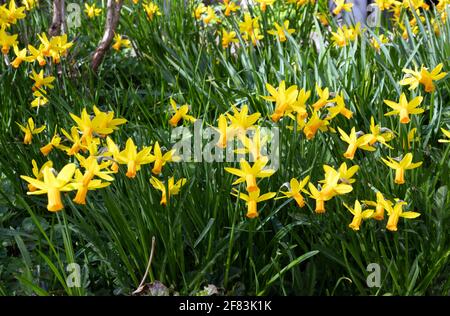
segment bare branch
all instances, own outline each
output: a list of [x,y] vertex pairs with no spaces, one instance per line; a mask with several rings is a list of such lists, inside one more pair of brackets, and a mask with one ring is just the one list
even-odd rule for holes
[[63,0],[54,0],[53,3],[53,14],[52,23],[50,27],[48,32],[51,37],[61,35],[61,34],[66,32],[65,11],[65,1]]
[[114,36],[116,30],[119,22],[121,9],[123,4],[123,0],[107,0],[107,13],[105,27],[103,37],[95,51],[92,58],[92,68],[95,73],[103,60],[105,55],[112,43]]
[[144,288],[145,280],[147,277],[150,269],[154,254],[155,246],[155,238],[153,235],[152,240],[152,242],[150,255],[147,267],[145,273],[141,282],[137,289],[132,293],[134,295],[140,293]]

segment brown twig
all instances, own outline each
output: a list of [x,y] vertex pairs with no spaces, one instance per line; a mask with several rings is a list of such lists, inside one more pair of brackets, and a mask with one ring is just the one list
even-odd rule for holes
[[50,37],[55,36],[61,35],[61,34],[66,32],[65,11],[65,1],[63,0],[54,0],[53,3],[53,14],[52,23],[50,27],[48,32],[50,36]]
[[95,73],[103,60],[105,55],[109,48],[113,40],[115,32],[119,22],[121,9],[123,4],[123,0],[115,1],[117,0],[107,0],[107,13],[104,32],[102,39],[99,44],[94,53],[92,59],[92,68]]
[[147,267],[144,275],[139,286],[138,287],[134,292],[132,292],[133,295],[138,294],[144,289],[144,284],[149,272],[153,258],[155,246],[155,237],[152,237],[152,242],[151,251]]

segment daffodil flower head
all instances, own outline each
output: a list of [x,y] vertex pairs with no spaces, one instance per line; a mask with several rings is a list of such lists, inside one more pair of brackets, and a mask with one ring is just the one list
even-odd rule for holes
[[247,206],[247,210],[246,217],[251,219],[255,218],[259,216],[258,208],[257,207],[257,203],[259,203],[273,198],[277,194],[274,192],[269,192],[262,195],[260,195],[260,190],[258,189],[249,193],[249,194],[242,193],[235,189],[234,188],[231,194],[245,201]]
[[350,228],[356,231],[358,231],[359,230],[363,219],[367,219],[371,218],[374,212],[372,209],[370,209],[363,211],[360,202],[356,200],[353,208],[344,203],[344,205],[354,216],[352,221],[349,225]]
[[257,191],[258,189],[256,178],[262,178],[269,177],[275,173],[275,170],[271,169],[264,169],[268,161],[268,158],[264,157],[254,162],[253,167],[244,159],[240,159],[240,169],[226,167],[225,170],[230,173],[239,177],[233,184],[234,185],[245,182],[246,184],[246,190],[249,192]]
[[407,153],[401,160],[397,161],[397,160],[387,156],[388,160],[381,158],[384,163],[391,168],[395,170],[395,178],[394,182],[397,184],[404,184],[405,180],[404,175],[406,170],[417,168],[421,166],[422,162],[412,163],[413,157],[412,153]]
[[63,167],[59,173],[55,176],[53,172],[53,168],[45,167],[43,171],[43,181],[38,180],[27,176],[21,176],[21,178],[34,186],[38,190],[26,193],[31,195],[47,194],[48,198],[48,202],[47,209],[52,212],[56,212],[61,210],[64,208],[61,197],[61,192],[71,191],[75,189],[71,183],[72,178],[76,169],[76,164],[70,163]]

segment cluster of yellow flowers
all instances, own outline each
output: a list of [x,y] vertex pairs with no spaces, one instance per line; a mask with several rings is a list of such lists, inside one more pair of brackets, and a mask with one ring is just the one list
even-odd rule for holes
[[[36,5],[37,1],[24,1],[24,5],[20,7],[16,6],[15,1],[11,0],[8,7],[4,5],[0,7],[0,22],[1,26],[0,31],[0,44],[2,47],[2,53],[7,57],[12,46],[15,56],[10,65],[14,68],[19,68],[23,62],[32,63],[37,62],[40,67],[46,66],[48,57],[56,64],[60,63],[61,57],[66,56],[69,48],[74,44],[67,41],[67,35],[55,36],[49,39],[45,33],[37,35],[40,42],[38,47],[29,44],[27,48],[20,49],[18,45],[17,34],[9,35],[6,30],[12,25],[17,23],[17,21],[26,17],[25,10],[30,10]],[[44,106],[48,101],[45,88],[53,88],[51,83],[56,79],[51,76],[45,77],[44,70],[37,73],[33,70],[30,78],[35,82],[33,86],[33,94],[35,98],[30,105],[34,107]]]
[[[88,191],[103,188],[109,185],[114,179],[111,175],[118,172],[121,164],[127,165],[126,177],[134,178],[143,165],[153,163],[152,174],[161,175],[163,166],[168,162],[177,161],[174,149],[163,154],[162,149],[157,141],[152,147],[144,147],[138,151],[133,139],[129,138],[126,143],[125,148],[121,151],[119,147],[109,136],[127,121],[122,118],[114,118],[114,112],[103,112],[94,106],[94,113],[91,117],[85,108],[79,116],[69,113],[75,124],[71,127],[69,132],[61,128],[64,139],[55,132],[51,142],[39,149],[45,157],[55,148],[65,152],[69,158],[74,157],[78,163],[71,162],[65,165],[58,174],[54,169],[52,160],[48,161],[39,168],[33,159],[33,172],[34,178],[22,175],[23,179],[29,183],[29,194],[48,194],[48,210],[54,212],[62,210],[63,206],[60,192],[72,191],[76,189],[77,193],[73,201],[78,204],[86,204],[86,196]],[[162,192],[161,204],[166,204],[169,197],[177,194],[187,180],[183,178],[175,183],[172,176],[168,181],[168,190],[158,178],[152,177],[149,182],[158,190]],[[36,129],[32,118],[28,118],[28,126],[19,125],[24,134],[24,144],[31,144],[33,135],[41,132],[47,127],[43,126]]]

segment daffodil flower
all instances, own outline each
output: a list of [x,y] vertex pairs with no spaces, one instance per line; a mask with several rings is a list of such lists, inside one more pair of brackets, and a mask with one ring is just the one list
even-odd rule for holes
[[53,88],[54,87],[51,83],[55,80],[55,77],[51,76],[44,77],[44,70],[41,70],[38,75],[33,69],[32,71],[32,75],[29,77],[35,82],[32,89],[33,89],[33,91],[40,89],[43,87]]
[[303,180],[299,181],[295,178],[292,178],[289,183],[289,191],[280,191],[284,196],[276,198],[277,199],[288,198],[292,198],[296,201],[297,205],[301,208],[305,206],[305,201],[301,193],[307,193],[307,192],[304,188],[307,184],[309,181],[310,176],[306,176]]
[[207,6],[206,9],[206,13],[204,17],[203,18],[203,22],[207,25],[211,23],[219,22],[220,20],[216,14],[216,13],[213,7],[211,6]]
[[71,129],[71,133],[69,134],[66,130],[62,129],[61,130],[62,133],[69,141],[73,143],[72,147],[68,149],[67,154],[70,156],[77,154],[81,149],[86,149],[86,147],[82,144],[81,140],[80,133],[77,127],[73,126]]
[[97,8],[95,3],[91,5],[90,5],[87,3],[85,3],[85,9],[84,11],[89,18],[92,19],[98,16],[102,13],[102,9],[101,8]]
[[276,102],[275,109],[274,113],[272,115],[272,119],[275,123],[280,119],[293,103],[295,102],[298,95],[298,90],[296,85],[290,86],[287,90],[286,87],[284,79],[279,85],[278,89],[276,89],[272,86],[266,82],[266,88],[270,94],[270,96],[262,96],[262,98],[268,101]]
[[374,211],[370,209],[363,211],[360,202],[356,200],[353,208],[348,206],[347,204],[343,203],[344,205],[354,216],[352,221],[349,225],[350,228],[356,231],[358,231],[359,230],[363,219],[368,219],[373,215]]
[[274,192],[269,192],[262,195],[260,195],[260,190],[258,189],[247,194],[241,193],[237,190],[233,189],[232,195],[237,197],[245,201],[247,206],[247,212],[246,217],[251,219],[255,218],[259,216],[257,205],[257,203],[259,203],[273,198],[277,194]]
[[87,187],[92,179],[96,176],[106,181],[112,181],[115,179],[108,174],[113,173],[107,169],[111,163],[110,161],[105,161],[99,164],[97,159],[98,157],[93,156],[85,157],[79,154],[76,154],[76,157],[80,164],[80,166],[84,168],[84,173],[81,181],[83,185]]
[[150,154],[151,150],[151,147],[144,147],[138,154],[137,148],[132,139],[130,137],[126,143],[125,149],[119,153],[117,155],[116,159],[119,164],[127,164],[128,169],[126,175],[128,177],[133,179],[136,175],[137,171],[139,171],[142,165],[151,163],[155,161],[155,157]]
[[14,0],[10,0],[8,8],[4,7],[4,11],[6,23],[11,24],[16,24],[18,20],[23,19],[27,16],[24,12],[26,8],[25,6],[16,7],[16,3]]
[[[35,160],[33,158],[32,163],[32,172],[36,180],[42,181],[41,180],[43,179],[43,171],[46,167],[51,168],[53,167],[53,163],[52,161],[48,161],[46,162],[39,168]],[[28,191],[32,192],[37,190],[39,188],[37,188],[30,183],[28,185]]]
[[185,185],[187,180],[185,178],[179,179],[175,184],[174,177],[170,177],[168,180],[168,190],[167,192],[165,184],[153,176],[150,180],[150,181],[151,185],[156,189],[162,192],[162,195],[160,203],[162,205],[167,205],[167,202],[170,197],[179,194],[181,187]]
[[18,46],[14,46],[14,52],[16,56],[16,58],[11,62],[11,66],[17,69],[21,64],[21,63],[25,61],[29,61],[29,59],[27,56],[27,52],[26,48],[19,50]]
[[148,20],[152,21],[155,16],[160,16],[161,14],[160,10],[157,4],[156,4],[152,2],[148,2],[143,4],[144,11],[146,12],[147,18]]
[[123,118],[115,118],[114,115],[115,115],[114,111],[104,112],[100,111],[94,104],[93,109],[95,116],[93,120],[93,124],[95,124],[95,130],[101,137],[105,137],[106,135],[110,134],[114,131],[119,129],[119,125],[126,124],[127,120]]
[[125,39],[119,34],[115,34],[114,39],[115,42],[114,43],[112,46],[113,49],[117,51],[120,51],[122,47],[126,48],[130,48],[131,46],[131,42],[129,39]]
[[225,115],[221,114],[218,119],[218,126],[216,129],[219,134],[219,139],[216,145],[220,148],[226,148],[229,138],[234,136],[234,131],[232,128],[228,127],[227,117]]
[[280,42],[284,42],[287,40],[286,33],[290,35],[291,33],[292,35],[295,31],[295,29],[289,29],[289,20],[285,20],[282,27],[278,23],[274,22],[275,29],[268,30],[267,33],[272,35],[277,36]]
[[29,56],[28,57],[28,61],[31,62],[37,61],[39,65],[40,66],[42,67],[46,65],[47,62],[43,54],[42,53],[41,49],[37,49],[33,46],[32,45],[28,45],[28,50],[31,55]]
[[394,182],[397,184],[404,184],[405,182],[404,175],[406,170],[413,169],[418,167],[422,165],[422,162],[412,163],[413,156],[412,153],[407,153],[402,160],[399,161],[399,162],[390,157],[386,157],[388,158],[388,160],[381,158],[384,163],[391,168],[395,170],[395,178]]
[[307,139],[310,140],[315,136],[318,130],[326,131],[327,129],[327,125],[329,125],[329,121],[325,119],[321,119],[319,116],[317,111],[313,111],[313,114],[305,125],[303,131]]
[[369,145],[368,144],[371,137],[370,135],[363,135],[359,137],[358,137],[354,126],[351,130],[350,135],[349,135],[342,130],[338,127],[338,130],[341,135],[341,139],[347,143],[349,144],[347,150],[344,154],[344,157],[353,160],[355,154],[357,149],[359,148],[368,151],[375,151],[375,148]]
[[43,181],[38,180],[27,176],[21,176],[21,178],[31,184],[38,189],[32,192],[26,192],[30,195],[34,195],[47,194],[48,198],[48,202],[47,209],[52,212],[56,212],[62,210],[64,207],[61,198],[61,192],[72,191],[74,190],[74,186],[70,184],[76,168],[76,164],[70,163],[63,167],[56,177],[53,173],[52,168],[48,167],[44,168],[43,173]]
[[16,124],[20,127],[21,131],[25,133],[23,141],[24,144],[31,144],[32,142],[32,135],[35,135],[41,133],[44,129],[45,131],[46,126],[44,125],[36,129],[33,119],[30,117],[27,122],[27,126],[24,126],[16,122]]
[[265,157],[255,162],[252,167],[248,162],[243,159],[240,160],[240,169],[226,167],[225,170],[230,173],[239,177],[236,181],[233,182],[233,185],[240,184],[238,183],[246,182],[246,190],[249,192],[257,191],[258,187],[256,181],[257,178],[262,178],[269,177],[275,173],[275,170],[271,169],[267,169],[263,170],[269,160]]
[[351,119],[353,115],[353,112],[347,108],[346,108],[344,100],[344,96],[342,92],[341,94],[337,94],[335,98],[330,101],[336,103],[336,106],[330,107],[327,109],[329,113],[328,119],[330,120],[337,116],[339,113],[348,119]]
[[236,33],[235,31],[231,31],[229,32],[225,30],[222,30],[222,39],[221,43],[223,48],[225,49],[229,47],[231,43],[238,43],[238,39],[236,37]]
[[0,42],[1,50],[4,55],[7,55],[9,52],[11,47],[17,46],[18,44],[17,37],[19,36],[16,34],[10,35],[6,32],[4,28],[0,28]]
[[76,197],[72,200],[77,204],[82,205],[86,205],[86,197],[89,190],[94,190],[106,187],[111,184],[108,182],[103,182],[99,179],[88,180],[87,184],[85,180],[86,174],[82,174],[80,170],[76,169],[74,179],[72,183],[73,188],[77,190]]
[[261,11],[264,12],[266,11],[267,7],[267,6],[271,6],[276,1],[274,0],[254,0],[258,3],[259,3]]
[[160,174],[162,170],[162,167],[168,162],[174,161],[178,161],[179,157],[175,156],[175,149],[169,151],[163,155],[160,146],[158,142],[156,142],[154,146],[153,152],[153,156],[151,153],[150,156],[152,160],[153,158],[154,162],[154,166],[152,170],[152,173],[156,175]]
[[409,114],[419,114],[424,112],[424,108],[418,108],[424,98],[421,96],[416,97],[408,102],[405,94],[402,93],[399,100],[399,103],[394,102],[389,100],[384,100],[385,105],[386,104],[394,110],[385,114],[385,116],[396,115],[398,114],[400,117],[400,123],[405,124],[410,122]]
[[233,13],[239,9],[239,5],[238,5],[234,2],[231,0],[223,0],[223,2],[222,7],[224,11],[224,15],[226,16],[230,16],[232,11]]
[[61,150],[67,151],[68,149],[67,147],[60,144],[61,142],[61,138],[59,135],[55,134],[52,138],[50,142],[46,145],[40,148],[41,153],[45,156],[49,155],[51,151],[55,148],[57,148]]
[[409,90],[413,90],[417,88],[420,83],[425,87],[425,92],[432,92],[436,89],[432,81],[437,81],[442,79],[446,76],[447,72],[441,72],[444,64],[440,63],[430,72],[426,67],[422,66],[420,71],[414,71],[410,69],[402,69],[407,75],[400,82],[401,85],[410,85]]
[[442,133],[449,139],[439,139],[438,142],[443,143],[450,143],[450,131],[446,130],[443,128],[441,128]]
[[[339,183],[342,183],[350,185],[356,181],[353,177],[359,169],[358,165],[351,166],[353,167],[348,168],[346,162],[345,162],[343,163],[342,163],[337,171],[339,174]],[[323,168],[325,173],[325,177],[326,179],[336,172],[336,170],[335,169],[328,165],[323,165]],[[326,183],[325,179],[320,181],[320,183]]]
[[385,199],[382,193],[378,191],[376,194],[376,201],[368,201],[366,200],[362,201],[364,204],[375,207],[375,212],[372,217],[374,219],[379,221],[384,219],[385,204],[388,203],[389,205],[393,205],[391,201]]
[[318,111],[324,106],[327,104],[332,102],[332,100],[328,98],[330,97],[329,89],[327,88],[322,89],[321,87],[316,84],[316,91],[319,98],[312,106],[314,109],[314,111]]
[[345,3],[346,0],[333,0],[336,6],[334,10],[332,11],[334,15],[338,15],[342,10],[349,12],[351,12],[352,11],[353,3]]
[[401,217],[408,219],[413,219],[418,217],[421,215],[420,213],[408,211],[404,212],[403,210],[403,206],[407,204],[406,202],[402,201],[397,201],[393,207],[392,205],[394,204],[390,203],[384,203],[384,206],[389,216],[386,228],[390,231],[397,231],[397,227],[400,216]]
[[261,115],[259,112],[249,115],[248,114],[248,105],[243,105],[240,111],[234,106],[232,105],[233,115],[226,113],[227,116],[230,122],[230,129],[235,131],[238,136],[243,135],[257,122]]
[[189,106],[186,104],[183,105],[179,108],[177,108],[177,105],[175,101],[171,98],[170,99],[170,103],[172,108],[175,112],[175,113],[169,121],[169,124],[174,127],[176,127],[181,119],[185,120],[186,121],[195,122],[196,118],[192,116],[187,114],[189,110]]
[[250,153],[252,157],[252,160],[255,161],[259,160],[263,158],[262,152],[261,151],[265,143],[267,143],[268,139],[268,135],[261,136],[261,132],[260,128],[256,128],[253,136],[250,140],[250,138],[245,136],[241,136],[240,139],[244,147],[245,148],[238,148],[235,152],[235,153],[240,154],[245,154]]
[[370,136],[368,139],[369,139],[368,145],[373,145],[378,142],[379,143],[384,145],[391,149],[392,149],[392,147],[386,143],[389,141],[394,137],[394,133],[388,129],[387,128],[383,128],[379,125],[375,125],[375,122],[373,117],[371,117],[370,133],[366,134]]
[[307,118],[308,117],[308,113],[306,107],[306,103],[311,95],[311,91],[306,91],[306,90],[302,88],[303,89],[299,90],[297,100],[290,105],[292,112],[292,113],[296,114],[296,119],[297,121],[301,121]]

